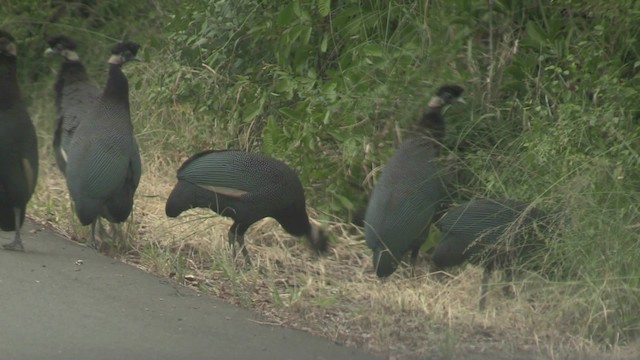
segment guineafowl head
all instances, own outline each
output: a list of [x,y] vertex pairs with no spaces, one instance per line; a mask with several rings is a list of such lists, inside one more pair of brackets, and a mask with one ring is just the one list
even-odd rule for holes
[[10,57],[16,57],[17,53],[17,48],[15,44],[15,40],[11,34],[3,30],[0,30],[0,55]]
[[322,253],[326,252],[328,248],[328,244],[329,238],[326,232],[320,227],[316,225],[311,225],[311,232],[309,236],[309,240],[313,248],[319,252]]
[[431,99],[429,103],[429,107],[434,108],[439,108],[454,102],[460,102],[465,103],[461,96],[464,90],[461,86],[455,85],[445,85],[440,87],[437,91],[435,96]]
[[75,50],[77,46],[74,40],[69,37],[65,35],[58,35],[47,38],[47,43],[49,47],[45,52],[45,56],[59,55],[66,59],[71,61],[75,61],[79,60],[78,56]]
[[125,63],[134,59],[137,54],[140,45],[134,42],[129,41],[123,42],[117,44],[112,47],[111,52],[112,55],[109,61],[110,64],[121,65]]

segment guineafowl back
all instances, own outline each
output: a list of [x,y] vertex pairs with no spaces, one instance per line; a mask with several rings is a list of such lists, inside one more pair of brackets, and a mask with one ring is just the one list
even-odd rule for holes
[[507,261],[524,254],[543,244],[542,240],[537,237],[535,224],[540,224],[544,226],[541,222],[546,217],[545,213],[532,207],[528,204],[511,200],[475,199],[449,210],[443,217],[438,224],[441,234],[441,239],[433,254],[434,263],[439,267],[455,266],[467,261],[477,264],[482,264],[489,269],[501,266]]
[[[180,181],[185,181],[201,187],[206,187],[217,194],[216,200],[218,203],[211,206],[214,211],[221,213],[225,207],[233,207],[232,213],[222,214],[250,223],[267,216],[273,217],[282,223],[278,217],[288,215],[287,211],[301,212],[306,220],[304,191],[297,175],[291,168],[281,161],[258,153],[252,153],[236,150],[227,150],[217,151],[213,150],[200,153],[193,156],[184,163],[178,171],[177,176]],[[223,196],[231,192],[235,192],[235,196]]]
[[[34,191],[38,174],[38,160],[37,139],[34,127],[25,105],[21,98],[17,81],[16,56],[3,53],[0,56],[0,229],[7,231],[15,230],[14,211],[16,207],[21,209],[21,224],[24,220],[26,205]],[[0,30],[0,45],[5,46],[14,38]]]
[[438,148],[425,138],[417,137],[404,141],[386,164],[371,195],[365,216],[365,234],[367,245],[374,250],[374,256],[388,248],[391,253],[385,252],[379,264],[374,264],[380,273],[391,273],[402,256],[413,246],[418,246],[426,240],[432,217],[439,208],[441,202],[447,195],[440,168],[437,163]]
[[68,156],[71,140],[80,122],[87,119],[95,109],[97,103],[100,97],[100,90],[94,85],[89,80],[83,65],[78,62],[63,62],[55,87],[57,115],[54,137],[54,149],[59,153],[56,158],[58,165],[63,172],[65,171],[66,163],[63,156]]
[[58,112],[75,112],[78,110],[86,110],[82,113],[89,112],[93,109],[92,105],[99,99],[101,91],[98,87],[91,82],[82,63],[78,62],[62,62],[54,88],[55,98],[55,102]]
[[[72,139],[68,156],[67,175],[67,185],[76,205],[76,212],[83,224],[91,223],[103,209],[105,203],[117,194],[122,193],[122,188],[130,178],[139,178],[139,174],[130,174],[136,167],[131,165],[139,161],[139,155],[135,142],[129,109],[128,94],[128,86],[126,78],[118,66],[111,65],[109,73],[109,77],[105,89],[91,114],[79,124]],[[134,191],[137,184],[132,184]]]

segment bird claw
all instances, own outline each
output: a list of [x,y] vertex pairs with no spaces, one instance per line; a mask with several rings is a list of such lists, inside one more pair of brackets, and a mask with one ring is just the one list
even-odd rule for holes
[[16,251],[24,252],[24,248],[22,242],[17,242],[15,241],[8,244],[3,244],[2,246],[5,250]]

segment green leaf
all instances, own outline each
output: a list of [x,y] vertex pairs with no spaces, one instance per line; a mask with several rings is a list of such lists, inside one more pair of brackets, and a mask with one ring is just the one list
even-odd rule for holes
[[317,3],[319,13],[322,17],[326,17],[330,12],[330,10],[331,0],[318,0]]
[[328,38],[327,34],[324,34],[323,37],[320,48],[321,52],[324,53],[327,51],[328,45]]
[[368,44],[363,47],[363,51],[365,55],[373,57],[383,57],[384,55],[384,51],[383,47],[377,44]]
[[243,115],[242,121],[245,122],[250,122],[257,117],[257,115],[261,113],[262,112],[262,108],[265,101],[265,97],[263,97],[256,102],[252,102],[244,106],[242,111]]
[[537,45],[541,47],[546,45],[546,38],[543,34],[543,32],[540,28],[535,22],[531,21],[529,21],[526,25],[526,32],[530,39],[534,41]]
[[282,8],[282,9],[279,13],[277,18],[276,23],[279,26],[286,26],[292,23],[296,17],[294,13],[293,4],[290,4],[286,6]]
[[347,198],[337,193],[333,193],[335,197],[342,206],[342,207],[346,209],[351,210],[355,209],[353,202],[352,202]]

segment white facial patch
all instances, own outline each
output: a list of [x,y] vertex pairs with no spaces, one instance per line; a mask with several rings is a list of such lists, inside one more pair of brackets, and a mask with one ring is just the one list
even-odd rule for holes
[[437,96],[435,96],[431,98],[428,104],[429,107],[434,108],[442,107],[443,106],[445,102],[444,101],[441,97]]
[[9,43],[7,46],[7,53],[8,51],[11,55],[16,56],[17,54],[17,48],[15,43]]
[[64,58],[70,61],[79,61],[80,59],[77,53],[76,52],[71,50],[66,49],[62,51],[61,54]]
[[112,54],[108,61],[109,64],[119,65],[124,63],[124,59],[122,55],[120,55],[114,54],[113,56]]

